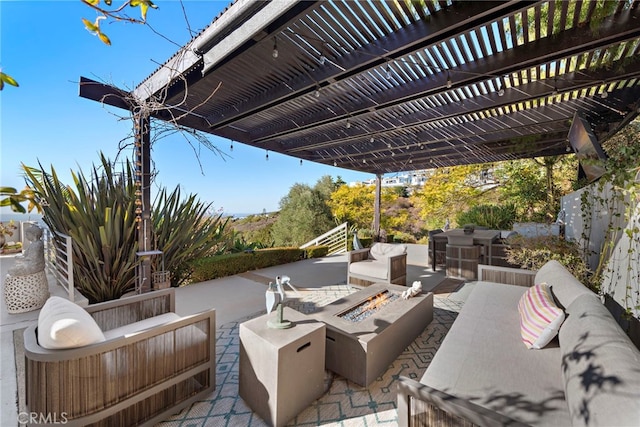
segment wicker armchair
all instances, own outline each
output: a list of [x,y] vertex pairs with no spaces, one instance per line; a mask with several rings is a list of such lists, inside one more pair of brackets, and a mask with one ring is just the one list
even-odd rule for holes
[[372,247],[349,252],[348,271],[347,284],[352,285],[365,287],[375,283],[382,283],[395,284],[405,286],[406,282],[407,260],[406,245],[402,244],[375,243]]
[[[36,325],[28,328],[24,332],[26,372],[26,395],[27,413],[50,414],[53,420],[64,417],[66,425],[154,425],[215,389],[215,310],[211,309],[198,314],[184,317],[171,316],[174,320],[79,348],[51,350],[38,345]],[[175,299],[174,288],[89,306],[86,310],[104,332],[130,326],[136,322],[153,322],[153,317],[175,312]]]

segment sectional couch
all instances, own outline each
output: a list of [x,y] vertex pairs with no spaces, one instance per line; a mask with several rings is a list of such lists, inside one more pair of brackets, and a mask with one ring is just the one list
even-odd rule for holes
[[[502,267],[480,266],[478,281],[425,373],[419,381],[401,377],[398,389],[398,413],[400,426],[442,426],[446,425],[479,426],[525,425],[550,426],[640,426],[640,353],[601,302],[600,298],[581,283],[556,261],[550,261],[536,273]],[[549,285],[564,320],[557,337],[540,349],[530,349],[525,345],[521,302],[524,295],[542,287],[542,282]]]

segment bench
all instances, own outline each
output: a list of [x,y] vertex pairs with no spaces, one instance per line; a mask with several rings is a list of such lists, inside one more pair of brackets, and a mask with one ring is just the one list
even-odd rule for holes
[[[425,373],[418,382],[401,376],[398,387],[398,414],[400,426],[462,425],[467,426],[500,426],[504,425],[573,426],[599,425],[636,426],[640,420],[640,353],[601,302],[600,298],[581,283],[556,261],[550,261],[537,272],[502,267],[480,266],[478,281]],[[523,294],[531,295],[532,286],[544,283],[549,285],[559,308],[566,318],[559,328],[558,336],[541,349],[529,349],[523,342],[519,305]]]

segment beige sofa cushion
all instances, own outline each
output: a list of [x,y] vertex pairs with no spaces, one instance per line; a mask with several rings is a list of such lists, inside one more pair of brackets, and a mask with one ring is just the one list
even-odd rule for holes
[[389,272],[388,263],[384,260],[364,260],[349,264],[349,273],[357,275],[366,276],[383,280],[386,280],[389,276]]
[[567,318],[560,330],[559,337],[562,353],[562,372],[564,379],[568,406],[574,426],[640,426],[640,352],[629,339],[596,295],[580,295],[567,309]]
[[561,264],[557,261],[551,260],[541,267],[534,278],[535,284],[546,283],[551,286],[554,295],[562,307],[566,308],[578,297],[585,294],[592,294],[594,293],[579,281]]
[[496,411],[527,424],[545,426],[566,426],[571,424],[569,414],[565,400],[561,369],[561,354],[556,339],[543,349],[534,351],[529,350],[522,344],[517,304],[527,288],[517,286],[485,282],[478,282],[421,380],[425,384],[479,405]]

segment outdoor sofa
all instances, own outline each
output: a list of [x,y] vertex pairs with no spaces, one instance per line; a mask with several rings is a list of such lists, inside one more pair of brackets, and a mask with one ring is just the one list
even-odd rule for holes
[[[537,273],[503,267],[479,266],[479,280],[422,378],[418,382],[401,376],[398,388],[398,414],[400,426],[473,426],[535,425],[543,426],[640,426],[640,353],[601,302],[599,297],[588,289],[556,261],[549,261]],[[544,286],[528,287],[548,283],[559,307],[558,318],[561,323],[558,336],[541,349],[530,349],[525,346],[521,332],[520,310],[527,312],[520,304],[523,294],[531,295]]]
[[396,244],[375,242],[370,248],[366,248],[349,252],[347,285],[353,285],[366,287],[374,283],[385,283],[406,286],[407,256],[407,246],[404,244]]
[[182,317],[175,314],[175,294],[173,288],[89,306],[85,309],[59,297],[51,297],[41,310],[37,326],[28,327],[24,332],[26,413],[35,414],[34,425],[52,424],[105,426],[128,425],[153,425],[211,392],[215,387],[215,310],[211,309],[198,314]]

